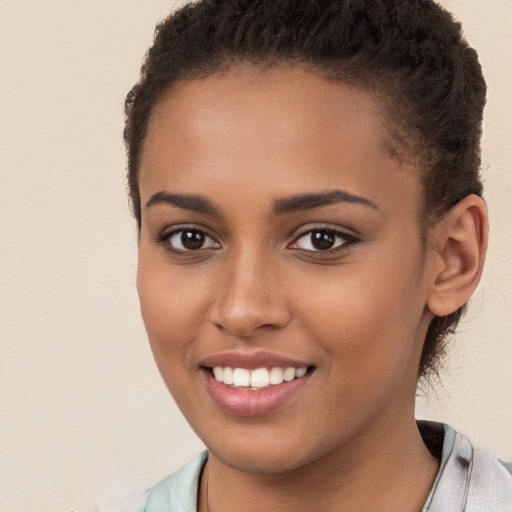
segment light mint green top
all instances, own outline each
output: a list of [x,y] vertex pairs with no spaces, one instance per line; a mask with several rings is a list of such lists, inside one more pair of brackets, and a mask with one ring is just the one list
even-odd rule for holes
[[[439,471],[427,500],[421,512],[512,512],[512,467],[499,461],[483,450],[474,449],[467,439],[448,425],[430,422],[418,422],[422,435],[425,430],[436,431],[443,440]],[[154,486],[149,493],[144,512],[196,512],[199,477],[208,457],[208,452],[204,451],[191,460],[188,464]]]
[[151,490],[145,507],[144,512],[196,512],[199,477],[203,467],[207,460],[209,451],[205,450],[192,459],[189,463],[154,486]]

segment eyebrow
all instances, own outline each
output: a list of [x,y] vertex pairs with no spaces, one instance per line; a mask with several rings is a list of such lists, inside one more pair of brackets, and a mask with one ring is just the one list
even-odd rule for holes
[[202,196],[185,194],[176,194],[164,191],[153,194],[144,207],[148,208],[158,204],[169,204],[183,209],[210,214],[214,214],[218,212],[218,210],[211,201]]
[[[338,203],[346,203],[359,204],[379,211],[378,206],[370,200],[362,196],[352,194],[342,190],[332,190],[324,192],[301,194],[279,199],[274,202],[274,214],[279,215],[326,206]],[[165,191],[161,191],[152,195],[144,207],[148,208],[158,204],[169,204],[184,209],[209,214],[218,214],[218,209],[211,201],[204,197],[199,195],[183,194],[176,194]]]
[[342,190],[331,190],[319,193],[312,193],[296,195],[276,200],[274,204],[274,211],[277,215],[291,213],[297,211],[312,209],[338,203],[350,203],[363,205],[379,211],[378,206],[370,200],[362,196],[352,194]]

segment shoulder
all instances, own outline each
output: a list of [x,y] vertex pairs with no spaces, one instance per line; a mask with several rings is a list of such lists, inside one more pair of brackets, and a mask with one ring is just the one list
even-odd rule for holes
[[484,450],[478,448],[474,448],[473,453],[473,465],[471,473],[471,480],[468,492],[468,506],[471,506],[470,510],[475,512],[495,510],[500,511],[512,510],[512,466],[500,461],[495,457]]
[[203,468],[208,458],[208,452],[205,450],[192,459],[189,463],[174,473],[170,475],[158,483],[150,490],[145,509],[145,512],[168,512],[171,510],[178,510],[181,512],[196,512],[197,496],[200,477]]
[[126,489],[112,488],[103,497],[95,507],[86,512],[168,512],[173,509],[182,512],[196,512],[197,491],[201,472],[208,457],[208,452],[205,450],[183,467],[162,480],[147,490],[136,492],[127,492]]
[[431,512],[458,512],[462,510],[466,512],[506,512],[512,510],[512,477],[510,465],[504,463],[483,449],[475,448],[465,436],[457,432],[447,425],[429,423],[431,427],[444,430],[440,469],[434,487],[424,510]]
[[128,494],[125,492],[116,492],[110,491],[108,496],[103,497],[90,512],[144,512],[146,503],[149,495],[150,490],[144,490],[146,491],[134,492]]

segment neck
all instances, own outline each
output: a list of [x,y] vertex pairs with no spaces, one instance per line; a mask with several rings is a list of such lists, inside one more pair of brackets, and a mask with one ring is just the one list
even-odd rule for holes
[[226,464],[211,453],[201,480],[198,511],[203,512],[232,512],[242,510],[246,512],[259,512],[263,510],[272,510],[276,512],[321,510],[327,512],[360,510],[393,511],[400,502],[400,510],[418,512],[425,502],[436,475],[439,463],[431,455],[422,440],[415,423],[412,418],[410,422],[397,422],[393,429],[376,427],[373,432],[364,432],[348,446],[343,447],[299,468],[279,474],[257,474],[240,471]]

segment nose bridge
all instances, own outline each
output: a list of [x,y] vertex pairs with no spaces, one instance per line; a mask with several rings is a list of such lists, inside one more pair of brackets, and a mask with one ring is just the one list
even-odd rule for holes
[[270,250],[257,244],[245,243],[232,249],[224,264],[224,270],[219,277],[221,281],[217,298],[213,320],[222,329],[238,337],[249,337],[255,334],[261,327],[283,327],[289,320],[288,308],[284,291],[280,285],[277,256],[272,254]]

